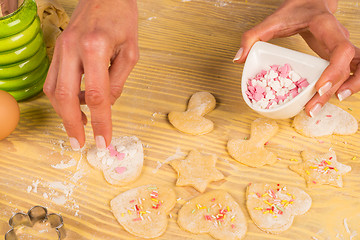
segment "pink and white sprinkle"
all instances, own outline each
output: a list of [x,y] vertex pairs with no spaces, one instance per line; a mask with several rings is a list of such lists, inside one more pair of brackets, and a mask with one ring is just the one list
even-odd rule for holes
[[305,88],[309,85],[307,79],[303,78],[297,73],[292,70],[289,64],[284,64],[283,66],[277,65],[273,65],[259,72],[254,78],[248,79],[246,95],[255,108],[266,109],[271,109],[281,105],[289,101],[295,97]]

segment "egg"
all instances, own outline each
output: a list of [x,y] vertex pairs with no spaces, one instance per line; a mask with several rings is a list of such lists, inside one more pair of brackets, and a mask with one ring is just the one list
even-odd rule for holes
[[14,97],[8,93],[2,90],[0,90],[0,140],[4,139],[6,137],[12,133],[16,127],[19,121],[20,116],[20,112],[18,104]]

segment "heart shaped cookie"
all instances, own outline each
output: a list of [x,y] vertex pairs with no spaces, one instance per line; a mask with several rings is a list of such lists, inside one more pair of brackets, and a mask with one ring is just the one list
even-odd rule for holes
[[214,109],[216,105],[216,101],[213,95],[207,92],[197,92],[192,95],[189,101],[187,110],[184,112],[179,112],[173,111],[168,114],[168,118],[170,122],[174,127],[183,132],[194,135],[199,135],[208,133],[212,131],[214,126],[213,122],[210,120],[205,118],[204,115],[208,113]]
[[123,186],[133,181],[138,178],[142,170],[144,157],[143,152],[143,148],[141,142],[137,137],[133,136],[122,136],[124,137],[114,138],[111,143],[107,149],[99,150],[96,147],[96,146],[90,149],[87,154],[87,159],[90,165],[98,169],[102,170],[105,178],[108,183],[115,185]]
[[230,194],[222,190],[215,190],[203,194],[197,197],[196,197],[185,203],[178,213],[178,223],[181,228],[195,234],[207,233],[216,239],[221,239],[232,240],[241,239],[245,236],[247,229],[247,225],[245,217],[240,207]]
[[322,108],[320,112],[314,117],[310,117],[306,115],[305,111],[300,112],[293,120],[293,126],[296,131],[303,135],[307,137],[318,137],[330,135],[334,134],[341,135],[350,135],[356,133],[358,129],[358,125],[357,121],[351,114],[336,106],[327,102]]
[[279,128],[275,120],[262,118],[258,118],[252,122],[251,127],[251,134],[249,140],[239,139],[233,139],[228,141],[227,148],[230,155],[236,160],[241,163],[251,167],[260,167],[269,164],[269,165],[274,164],[277,160],[277,156],[273,153],[267,150],[264,146],[277,132]]
[[163,234],[166,230],[168,221],[167,216],[176,203],[176,196],[173,190],[169,188],[163,188],[152,185],[148,185],[135,188],[122,193],[110,201],[111,209],[117,220],[124,229],[135,236],[145,238],[154,238]]
[[296,215],[301,215],[307,212],[310,208],[312,203],[312,199],[307,193],[300,189],[295,187],[290,187],[279,184],[251,183],[247,188],[246,195],[247,200],[246,205],[251,218],[256,225],[262,230],[268,233],[278,234],[290,228]]

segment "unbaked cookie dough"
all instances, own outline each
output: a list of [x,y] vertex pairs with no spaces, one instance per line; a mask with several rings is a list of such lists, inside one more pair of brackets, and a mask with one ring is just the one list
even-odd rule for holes
[[247,200],[246,203],[249,214],[254,223],[262,230],[268,233],[278,234],[290,228],[293,222],[295,216],[305,214],[310,209],[312,202],[311,197],[305,192],[299,188],[286,186],[279,184],[252,183],[247,187],[246,196]]
[[143,238],[153,238],[161,236],[166,230],[168,222],[167,216],[176,204],[176,196],[174,191],[170,188],[165,188],[154,185],[145,185],[124,192],[113,199],[110,203],[111,209],[119,224],[124,227],[125,230],[134,235]]
[[213,238],[221,240],[240,240],[245,236],[247,229],[247,222],[242,210],[236,201],[232,197],[230,194],[222,190],[215,190],[203,194],[197,197],[196,197],[185,203],[178,213],[178,223],[181,228],[195,234],[201,234],[206,233],[210,234]]
[[184,112],[179,112],[173,111],[168,114],[168,118],[171,124],[176,128],[182,132],[193,135],[200,135],[208,133],[212,131],[214,127],[214,125],[212,121],[203,116],[208,113],[214,109],[216,105],[216,101],[213,95],[207,92],[197,92],[192,95],[189,101],[187,110]]
[[95,146],[88,151],[87,155],[87,159],[90,165],[98,169],[102,170],[105,178],[107,182],[114,185],[123,186],[137,179],[142,171],[144,156],[143,152],[143,148],[141,142],[137,137],[133,136],[122,136],[124,137],[114,138],[108,148],[102,150],[98,150]]
[[269,164],[269,165],[274,164],[277,160],[277,156],[273,153],[267,150],[264,146],[277,132],[279,128],[275,120],[263,118],[258,118],[252,122],[251,127],[251,134],[249,140],[241,139],[233,139],[228,142],[227,147],[229,154],[236,160],[241,163],[251,167],[260,167]]
[[300,112],[294,119],[292,124],[295,130],[299,133],[307,137],[318,137],[330,135],[334,134],[339,135],[350,135],[356,133],[358,129],[358,125],[357,121],[351,114],[336,106],[327,102],[322,108],[320,112],[314,117],[310,117],[306,115],[305,111]]
[[343,183],[342,176],[346,174],[351,171],[351,166],[346,165],[337,161],[336,153],[332,150],[327,151],[329,152],[323,154],[315,152],[309,151],[304,151],[301,153],[303,160],[303,162],[299,164],[290,165],[289,168],[300,175],[305,178],[308,188],[316,185],[329,185],[337,187],[343,187]]
[[216,165],[217,156],[213,155],[205,155],[196,150],[192,150],[185,159],[177,159],[170,162],[170,165],[175,169],[178,174],[178,179],[175,186],[191,186],[200,192],[204,192],[207,186],[210,182],[219,180],[224,179],[224,175],[220,171],[216,169],[215,165]]

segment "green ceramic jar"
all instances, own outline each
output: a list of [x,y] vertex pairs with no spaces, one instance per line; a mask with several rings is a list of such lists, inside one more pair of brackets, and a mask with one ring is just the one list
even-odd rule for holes
[[43,36],[39,18],[37,14],[37,8],[35,0],[24,0],[23,4],[14,12],[1,18],[0,19],[0,89],[8,92],[15,97],[16,101],[24,100],[34,96],[41,91],[46,77],[49,66],[49,60],[46,53],[46,48],[43,40]]

